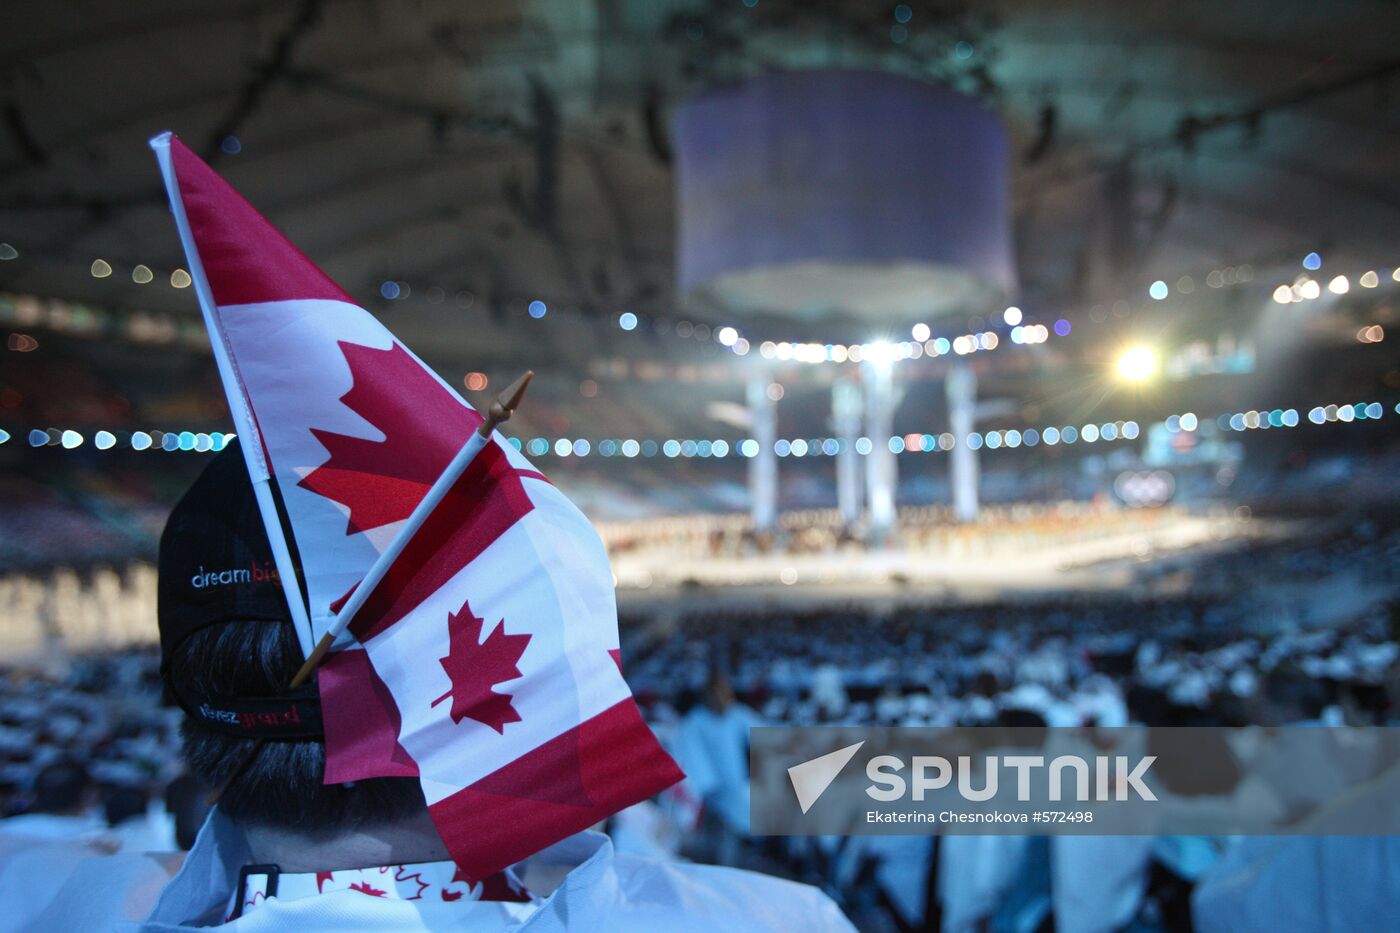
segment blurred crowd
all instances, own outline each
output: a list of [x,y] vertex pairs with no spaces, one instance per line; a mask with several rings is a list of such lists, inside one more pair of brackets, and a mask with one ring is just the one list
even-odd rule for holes
[[0,931],[27,929],[28,906],[45,904],[74,866],[88,856],[121,852],[173,852],[190,847],[207,811],[204,801],[208,792],[182,771],[178,733],[180,711],[162,703],[157,654],[152,646],[77,657],[49,670],[11,669],[0,671],[0,869],[0,893],[8,907],[0,916]]
[[[747,731],[752,725],[1015,726],[1211,726],[1282,725],[1375,726],[1400,724],[1400,603],[1377,603],[1340,624],[1311,628],[1270,624],[1246,601],[1078,596],[1050,600],[868,610],[855,607],[798,613],[768,610],[692,613],[666,629],[631,629],[624,650],[628,676],[646,713],[689,774],[685,785],[643,818],[626,812],[619,819],[635,845],[786,874],[827,888],[864,930],[1045,930],[1172,930],[1193,929],[1192,893],[1254,855],[1254,841],[1199,837],[847,837],[752,840],[748,835]],[[1324,901],[1319,880],[1303,878],[1285,912]],[[1343,863],[1365,864],[1365,851],[1341,849]],[[1377,889],[1363,871],[1353,881]]]
[[[1190,572],[1230,580],[1230,588],[1190,587],[1191,595],[1162,595],[1162,589],[999,598],[983,602],[855,603],[820,608],[694,609],[623,620],[623,661],[643,712],[689,775],[680,786],[614,817],[609,828],[623,851],[752,867],[820,885],[866,930],[1039,930],[1053,916],[1062,930],[1171,930],[1191,928],[1191,896],[1232,858],[1230,840],[1174,837],[1159,839],[929,836],[757,839],[748,835],[748,728],[759,724],[934,726],[973,725],[1392,725],[1400,723],[1400,605],[1394,594],[1400,533],[1363,520],[1282,545],[1260,541],[1191,566]],[[187,848],[202,817],[204,793],[181,773],[177,710],[162,701],[157,653],[136,628],[120,637],[123,614],[136,615],[154,581],[147,569],[54,573],[22,585],[7,577],[9,612],[28,605],[41,623],[38,655],[0,673],[0,888],[41,884],[58,851]],[[1289,611],[1262,598],[1261,580],[1279,579],[1317,585],[1350,571],[1389,590],[1391,595],[1358,603],[1333,617]],[[1017,523],[1076,522],[1075,516],[1021,515]],[[73,644],[99,645],[97,652],[66,651]]]
[[[0,810],[6,818],[34,812],[47,776],[82,785],[77,792],[90,806],[82,812],[97,836],[103,828],[118,830],[112,838],[134,844],[161,842],[167,849],[175,843],[173,816],[164,811],[164,794],[182,775],[178,729],[183,713],[163,702],[158,655],[153,646],[80,656],[64,662],[62,675],[31,669],[0,670]],[[0,825],[8,833],[24,822],[11,819]]]
[[1339,574],[1355,578],[1356,583],[1393,585],[1400,581],[1400,528],[1383,525],[1373,517],[1359,520],[1347,519],[1332,523],[1319,523],[1314,532],[1300,539],[1296,537],[1252,541],[1246,546],[1220,552],[1207,561],[1199,561],[1189,554],[1157,561],[1140,571],[1139,578],[1147,580],[1187,569],[1195,592],[1227,592],[1239,590],[1242,581],[1267,581],[1274,584],[1310,585]]
[[873,611],[857,606],[806,611],[732,610],[686,614],[664,635],[631,633],[637,643],[627,655],[629,682],[660,718],[682,714],[702,698],[709,678],[720,669],[740,697],[769,721],[803,725],[823,724],[938,726],[989,724],[1006,708],[1034,711],[1051,726],[1149,724],[1246,724],[1262,678],[1292,673],[1316,682],[1320,705],[1310,704],[1310,712],[1341,725],[1340,698],[1366,693],[1368,717],[1356,724],[1372,724],[1388,712],[1378,692],[1396,669],[1397,646],[1389,607],[1377,604],[1342,624],[1311,629],[1273,630],[1251,601],[1180,597],[1068,596],[947,606],[912,606]]

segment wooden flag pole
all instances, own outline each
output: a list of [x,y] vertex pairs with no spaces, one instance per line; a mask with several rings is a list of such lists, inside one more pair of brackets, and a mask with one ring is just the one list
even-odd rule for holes
[[[534,375],[533,371],[526,371],[488,406],[482,425],[475,431],[418,504],[385,550],[381,553],[289,683],[288,690],[295,689],[308,683],[338,637],[342,634],[409,541],[465,471],[499,426],[509,420],[519,406]],[[234,769],[209,796],[209,805],[215,804],[231,784],[245,769],[261,748],[265,740],[260,738]]]

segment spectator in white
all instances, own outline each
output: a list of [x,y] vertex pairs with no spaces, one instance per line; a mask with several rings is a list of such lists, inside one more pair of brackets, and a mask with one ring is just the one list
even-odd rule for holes
[[0,822],[0,846],[7,840],[27,840],[48,842],[91,839],[102,834],[106,824],[96,809],[98,798],[96,785],[85,767],[71,760],[60,760],[43,767],[35,777],[33,806],[26,813]]
[[941,852],[938,862],[938,898],[942,908],[942,933],[977,933],[991,928],[992,917],[1023,878],[1031,844],[1031,837],[1007,835],[950,835],[939,838]]
[[848,704],[848,696],[845,685],[845,679],[840,667],[829,662],[817,666],[812,675],[810,695],[812,700],[828,720],[834,720],[845,714]]
[[1088,725],[1117,728],[1129,725],[1129,715],[1127,706],[1121,692],[1109,678],[1099,673],[1086,677],[1072,698],[1077,720],[1076,725]]
[[[1400,836],[1293,836],[1249,837],[1237,841],[1204,876],[1192,895],[1192,917],[1199,933],[1271,933],[1282,930],[1358,931],[1395,929],[1400,910]],[[1332,820],[1350,823],[1368,819],[1393,826],[1400,799],[1393,779],[1375,783],[1372,792],[1343,798],[1336,805],[1313,817],[1312,822],[1324,824]]]
[[[213,461],[175,509],[162,536],[159,617],[165,685],[188,714],[182,732],[185,758],[196,779],[226,789],[178,872],[170,879],[165,862],[148,856],[123,854],[89,861],[77,869],[35,924],[36,930],[109,930],[338,931],[785,930],[849,931],[851,927],[829,898],[812,888],[733,869],[663,864],[616,854],[607,836],[585,831],[489,878],[466,879],[449,858],[415,778],[380,778],[342,785],[322,784],[326,758],[316,691],[289,692],[285,686],[303,661],[281,588],[274,580],[242,578],[212,590],[192,591],[187,583],[198,567],[271,566],[271,555],[251,486],[236,447]],[[239,711],[296,710],[273,726]]]
[[30,812],[0,822],[0,906],[0,933],[38,928],[31,924],[77,866],[90,857],[115,851],[116,846],[104,834],[105,824],[94,809],[97,789],[87,769],[74,761],[62,760],[43,767],[35,777],[33,805]]
[[1112,933],[1128,926],[1138,914],[1146,889],[1155,836],[1091,836],[1057,835],[1050,838],[1053,904],[1057,928],[1082,933]]
[[104,796],[103,807],[110,833],[116,846],[123,852],[169,851],[174,841],[173,828],[163,814],[151,806],[150,796],[143,788],[127,785],[120,785],[107,790]]
[[727,677],[717,670],[712,673],[706,688],[704,700],[687,713],[680,728],[678,746],[679,760],[695,793],[731,833],[747,836],[749,827],[749,777],[748,762],[749,728],[763,724],[756,712],[736,699]]

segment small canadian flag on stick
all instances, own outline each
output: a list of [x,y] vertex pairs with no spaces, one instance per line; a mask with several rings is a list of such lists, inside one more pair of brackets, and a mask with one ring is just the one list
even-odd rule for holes
[[177,138],[166,133],[153,141],[215,355],[305,653],[350,622],[319,671],[330,783],[384,776],[418,776],[437,828],[465,876],[478,880],[677,782],[683,776],[642,721],[620,670],[612,574],[600,539],[584,517],[515,447],[491,431],[459,477],[449,472],[484,419]]

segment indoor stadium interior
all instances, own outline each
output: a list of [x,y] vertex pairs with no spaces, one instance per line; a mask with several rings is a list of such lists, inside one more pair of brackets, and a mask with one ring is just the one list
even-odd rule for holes
[[[188,770],[157,629],[158,546],[173,505],[221,449],[278,452],[241,432],[224,361],[211,352],[208,286],[182,240],[148,139],[171,130],[463,399],[481,411],[526,369],[536,377],[500,438],[588,516],[610,561],[623,674],[646,724],[689,777],[603,821],[620,854],[748,869],[818,887],[860,931],[1358,930],[1400,915],[1400,820],[1374,835],[761,835],[750,830],[750,727],[1383,727],[1400,725],[1400,10],[1392,1],[1054,0],[61,0],[7,3],[0,18],[0,932],[22,875],[8,825],[41,812],[48,769],[65,766],[84,780],[81,845],[103,854],[189,849],[212,788]],[[368,416],[362,438],[392,441],[394,424]]]

